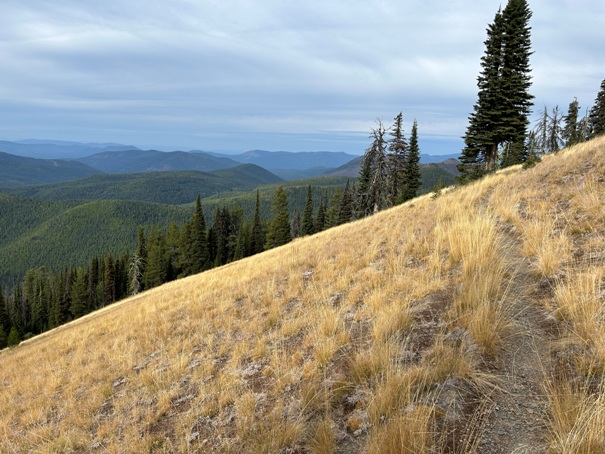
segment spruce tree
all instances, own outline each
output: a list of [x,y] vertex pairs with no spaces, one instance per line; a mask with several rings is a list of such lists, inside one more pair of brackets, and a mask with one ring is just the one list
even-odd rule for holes
[[254,215],[252,224],[251,241],[251,254],[261,253],[264,249],[265,243],[265,235],[263,230],[263,226],[261,222],[260,215],[260,211],[259,190],[257,189]]
[[569,105],[567,115],[563,117],[564,123],[562,132],[562,136],[565,142],[565,146],[569,147],[579,143],[582,141],[581,135],[579,115],[580,106],[577,98],[575,98]]
[[0,350],[8,346],[7,342],[8,338],[8,337],[3,327],[0,324]]
[[531,52],[531,45],[529,21],[532,14],[525,0],[509,0],[504,10],[497,12],[493,23],[488,26],[485,55],[481,59],[482,70],[478,78],[478,99],[469,118],[469,124],[464,138],[465,144],[458,168],[461,173],[459,181],[463,182],[475,179],[501,166],[506,166],[523,162],[528,157],[525,142],[533,96],[528,93],[531,82],[529,59]]
[[4,332],[7,333],[10,331],[10,325],[11,327],[10,319],[8,313],[8,308],[7,308],[3,292],[2,286],[0,284],[0,327],[4,328]]
[[406,178],[406,162],[408,158],[408,145],[403,132],[403,120],[402,111],[394,118],[394,123],[390,130],[390,138],[388,142],[389,162],[390,183],[389,194],[391,204],[400,203],[404,189],[407,183]]
[[326,202],[327,194],[321,197],[317,215],[314,225],[314,231],[317,232],[323,231],[325,229],[326,221]]
[[8,336],[7,342],[7,346],[10,347],[18,345],[21,341],[20,335],[16,327],[14,326],[13,326]]
[[420,151],[418,139],[417,121],[414,119],[410,137],[409,152],[405,164],[405,179],[406,183],[404,187],[404,191],[402,201],[406,201],[411,199],[417,197],[419,189],[421,185],[421,175],[419,163],[420,161]]
[[589,118],[590,125],[591,129],[591,133],[590,138],[595,137],[601,135],[605,133],[605,78],[601,84],[599,92],[596,98],[593,106],[590,111]]
[[301,218],[300,213],[297,209],[291,222],[291,230],[290,228],[292,238],[297,238],[301,236],[301,226],[302,222]]
[[281,186],[279,186],[276,192],[272,208],[275,216],[271,222],[267,236],[266,248],[269,249],[288,243],[292,240],[290,223],[288,209],[288,204],[287,195]]
[[308,185],[307,192],[306,200],[302,222],[301,232],[302,236],[314,234],[313,210],[312,189],[311,185]]
[[190,246],[191,262],[191,274],[195,274],[200,272],[207,268],[209,262],[207,236],[205,220],[201,205],[201,199],[199,193],[196,200],[194,213],[191,220],[190,237],[191,242]]
[[352,220],[353,212],[353,197],[350,186],[349,180],[347,178],[347,182],[344,190],[338,215],[338,224],[344,224],[349,222]]

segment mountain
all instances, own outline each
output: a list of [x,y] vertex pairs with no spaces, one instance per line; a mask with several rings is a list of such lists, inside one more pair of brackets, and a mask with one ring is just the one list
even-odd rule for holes
[[[421,178],[422,185],[419,193],[423,194],[433,189],[436,185],[449,186],[455,183],[455,177],[459,174],[456,165],[458,161],[454,159],[447,159],[446,161],[433,163],[420,164]],[[353,178],[358,178],[363,156],[360,156],[337,168],[326,171],[323,175],[336,176],[347,176]]]
[[194,170],[209,171],[237,166],[241,163],[228,158],[214,156],[204,153],[192,153],[179,151],[169,152],[163,152],[155,150],[126,150],[122,151],[108,151],[94,154],[83,158],[79,158],[78,161],[106,173],[131,173],[157,171],[182,170]]
[[137,150],[138,148],[134,146],[110,143],[84,143],[65,141],[41,140],[29,139],[14,142],[8,141],[0,141],[0,151],[26,157],[61,159],[74,159],[90,155],[101,151],[124,150]]
[[533,452],[597,453],[604,451],[605,379],[603,296],[605,225],[602,221],[605,195],[605,137],[543,158],[542,162],[527,170],[518,165],[438,196],[425,196],[361,220],[307,237],[256,256],[158,287],[27,341],[0,354],[2,416],[0,420],[1,452],[238,452],[454,453]]
[[[421,155],[421,166],[427,166],[436,165],[452,175],[457,176],[459,173],[456,166],[459,162],[456,158],[447,157],[451,155],[436,156],[426,155]],[[337,168],[328,170],[323,173],[325,175],[336,175],[354,177],[358,177],[360,168],[363,160],[363,156],[359,156]]]
[[264,169],[251,164],[244,164],[236,167],[208,172],[190,170],[180,171],[151,172],[128,174],[101,174],[78,180],[47,185],[16,188],[6,192],[24,197],[31,197],[49,200],[124,200],[144,201],[177,205],[193,202],[199,193],[203,197],[219,194],[248,191],[260,185],[277,183],[283,180]]
[[236,161],[244,163],[250,163],[258,165],[272,171],[305,170],[322,167],[327,168],[333,168],[342,165],[357,156],[341,152],[295,152],[279,151],[275,152],[260,150],[252,150],[241,154],[227,155],[223,155],[215,153],[210,153],[216,156],[227,157]]
[[0,152],[0,187],[13,187],[36,184],[43,184],[76,179],[81,178],[100,173],[99,171],[79,162],[56,159],[40,159],[18,156],[3,152]]

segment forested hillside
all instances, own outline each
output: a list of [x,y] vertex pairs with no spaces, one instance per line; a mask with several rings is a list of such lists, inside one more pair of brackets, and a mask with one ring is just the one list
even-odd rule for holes
[[55,159],[39,159],[17,156],[0,151],[0,189],[35,184],[46,184],[60,181],[73,180],[100,173],[100,171],[78,162]]
[[174,205],[192,203],[199,193],[203,198],[252,190],[259,185],[281,182],[280,178],[260,167],[248,163],[230,169],[218,170],[212,172],[188,171],[149,172],[130,174],[105,174],[74,181],[46,185],[15,188],[7,192],[17,195],[48,200],[125,200],[155,202]]

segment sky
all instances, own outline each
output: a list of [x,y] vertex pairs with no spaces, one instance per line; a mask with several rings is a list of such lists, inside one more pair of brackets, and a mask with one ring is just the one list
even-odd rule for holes
[[[45,139],[91,142],[113,142],[166,150],[244,151],[254,149],[300,151],[342,151],[360,155],[370,144],[369,134],[379,118],[388,126],[401,110],[407,135],[417,119],[421,152],[432,154],[460,153],[468,118],[477,97],[476,80],[485,48],[486,28],[504,1],[446,0],[215,0],[0,0],[0,140]],[[531,58],[533,84],[530,92],[535,96],[534,119],[544,106],[564,110],[576,96],[583,110],[592,105],[605,75],[605,3],[601,0],[530,0],[533,54]]]

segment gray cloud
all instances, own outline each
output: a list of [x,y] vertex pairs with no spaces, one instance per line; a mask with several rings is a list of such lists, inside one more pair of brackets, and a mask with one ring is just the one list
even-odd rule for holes
[[[269,146],[284,149],[329,149],[361,152],[376,118],[383,117],[388,123],[401,109],[409,123],[417,117],[422,138],[431,139],[456,147],[476,97],[476,81],[486,28],[501,2],[444,1],[320,1],[294,2],[290,0],[236,1],[108,1],[91,3],[78,1],[4,0],[0,6],[0,136],[5,139],[43,137],[71,140],[121,141],[144,145],[177,145],[184,148],[247,149]],[[543,0],[531,1],[534,55],[532,62],[537,111],[544,104],[565,108],[575,95],[584,107],[591,105],[603,78],[602,53],[605,43],[600,27],[605,21],[605,7],[598,1],[580,0],[554,3]]]

